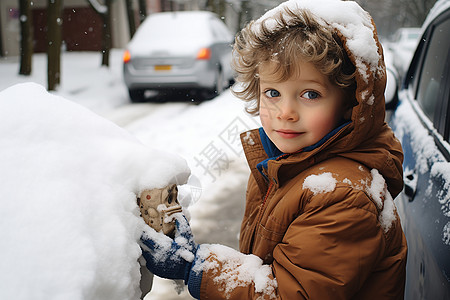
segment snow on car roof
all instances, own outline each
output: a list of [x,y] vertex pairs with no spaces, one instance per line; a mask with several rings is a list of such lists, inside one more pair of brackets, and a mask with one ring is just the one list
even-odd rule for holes
[[444,12],[446,10],[450,8],[450,0],[440,0],[435,3],[435,4],[431,9],[427,17],[424,22],[422,28],[422,30],[423,32],[428,25],[428,24],[440,14]]
[[190,11],[186,12],[171,12],[155,13],[149,16],[138,29],[128,46],[129,50],[136,54],[143,54],[147,55],[153,51],[169,50],[175,52],[181,52],[198,51],[199,48],[206,46],[214,41],[214,37],[212,33],[210,20],[216,16],[212,13],[203,11]]
[[210,37],[210,31],[207,25],[209,20],[214,16],[212,13],[201,11],[190,11],[188,12],[170,12],[156,13],[149,16],[144,23],[140,26],[138,31],[136,34],[136,38],[140,38],[144,36],[148,39],[164,39],[164,40],[176,38],[180,38],[184,39],[189,38],[201,38],[207,35]]

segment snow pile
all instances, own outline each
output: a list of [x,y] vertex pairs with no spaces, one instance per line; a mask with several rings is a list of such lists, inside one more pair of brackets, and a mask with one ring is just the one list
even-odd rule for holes
[[261,299],[274,299],[277,286],[277,280],[271,277],[272,273],[272,268],[268,265],[264,265],[262,260],[258,257],[254,255],[247,255],[228,247],[217,244],[207,245],[209,244],[202,244],[197,251],[197,255],[202,262],[194,265],[193,271],[204,271],[211,270],[215,271],[220,270],[213,279],[222,289],[228,299],[235,288],[242,286],[242,287],[254,284],[256,293],[262,294]]
[[283,3],[266,13],[254,23],[253,30],[259,32],[261,23],[264,22],[269,30],[275,30],[279,26],[273,17],[277,14],[282,13],[287,21],[291,17],[286,13],[286,9],[293,11],[307,9],[313,13],[324,26],[329,26],[333,29],[340,31],[347,40],[346,42],[349,49],[355,56],[359,73],[366,78],[367,74],[366,67],[362,62],[368,63],[372,72],[375,73],[378,67],[378,63],[380,58],[377,45],[373,33],[374,27],[371,21],[370,15],[365,11],[355,2],[351,1],[329,0],[290,0]]
[[[51,93],[56,94],[90,109],[98,114],[104,114],[111,111],[115,108],[129,103],[128,92],[123,80],[123,65],[122,60],[123,50],[119,49],[111,49],[109,67],[100,67],[101,56],[100,52],[61,51],[61,84],[56,91]],[[15,57],[7,57],[0,60],[0,91],[19,83],[33,82],[45,86],[47,85],[47,57],[46,53],[34,53],[32,61],[32,74],[29,76],[18,75],[19,66],[18,61]]]
[[147,148],[122,129],[84,108],[62,98],[50,95],[40,85],[29,83],[14,86],[0,93],[0,192],[0,238],[2,245],[0,249],[0,299],[136,299],[140,297],[139,284],[140,277],[138,259],[141,254],[138,241],[146,226],[140,217],[136,201],[136,194],[147,188],[162,187],[170,183],[185,183],[190,171],[182,158]]
[[328,172],[317,175],[311,175],[306,178],[305,179],[303,185],[302,184],[303,189],[309,189],[314,193],[312,194],[316,195],[320,193],[330,192],[334,191],[337,182],[335,178],[333,178],[332,174]]

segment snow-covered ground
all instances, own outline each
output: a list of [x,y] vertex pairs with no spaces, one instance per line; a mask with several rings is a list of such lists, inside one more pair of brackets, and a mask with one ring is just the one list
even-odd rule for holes
[[[85,295],[81,298],[76,296],[63,299],[90,299],[88,295],[95,295],[94,299],[102,299],[101,290],[115,282],[122,280],[122,285],[116,285],[122,292],[135,288],[135,282],[137,265],[130,263],[136,256],[132,246],[119,257],[110,254],[116,251],[107,247],[128,244],[137,236],[130,228],[130,224],[140,224],[133,216],[134,208],[129,199],[120,199],[113,191],[119,190],[126,194],[137,189],[142,178],[150,179],[149,186],[156,185],[184,169],[177,162],[179,156],[185,160],[192,174],[181,195],[184,207],[188,207],[195,239],[199,243],[221,243],[236,248],[245,195],[245,186],[249,171],[240,146],[238,133],[259,126],[258,120],[244,113],[244,104],[228,91],[212,100],[198,105],[184,102],[130,104],[122,76],[121,49],[112,51],[110,68],[100,67],[100,53],[63,53],[61,87],[50,95],[36,85],[21,85],[2,93],[5,89],[18,83],[31,82],[46,86],[46,56],[42,53],[33,55],[33,76],[18,76],[18,58],[0,59],[0,96],[3,106],[12,112],[3,114],[9,127],[3,127],[0,144],[12,146],[1,152],[13,154],[11,160],[0,160],[14,170],[13,163],[22,168],[11,177],[8,168],[0,167],[0,178],[14,184],[6,185],[4,180],[0,186],[0,215],[8,214],[9,224],[0,221],[0,241],[8,237],[11,245],[25,249],[13,255],[12,251],[0,250],[3,262],[22,253],[20,269],[0,262],[0,278],[21,282],[20,295],[14,299],[50,299],[66,287],[47,284],[54,276],[64,278],[64,274],[72,273],[81,280],[71,282],[70,288],[73,295]],[[186,291],[178,296],[171,281],[155,279],[152,290],[145,299],[192,299]],[[65,251],[74,258],[70,260],[64,255],[50,265],[43,256],[26,250],[38,246],[41,251]],[[108,226],[98,226],[107,220],[108,212],[116,219],[124,240],[117,241]],[[67,243],[75,232],[73,241],[82,240],[93,246],[91,251],[77,251]],[[14,236],[7,233],[28,221],[34,219],[33,231],[19,230],[20,234]],[[101,273],[116,268],[119,274],[127,262],[131,265],[129,273],[112,277]],[[39,284],[29,285],[26,281],[41,272],[47,275]],[[138,167],[137,161],[152,161],[152,156],[156,163],[146,171]],[[23,194],[36,187],[43,188],[31,198]],[[98,222],[78,224],[75,220],[82,221],[93,217],[98,218]],[[107,194],[113,198],[108,205],[99,200]],[[61,199],[55,207],[45,193],[53,194],[51,199]],[[95,275],[83,273],[95,264]],[[100,184],[96,182],[101,174],[109,175]],[[59,96],[68,100],[52,106],[59,98],[53,96]],[[61,188],[53,189],[58,174]],[[29,146],[34,152],[12,148]],[[71,145],[75,152],[65,151],[64,145]],[[62,175],[65,168],[73,170],[69,176]],[[74,261],[86,261],[80,270]],[[77,156],[76,162],[83,167],[75,168],[72,156]],[[0,279],[0,299],[2,295],[4,281]],[[47,153],[48,164],[42,165],[42,159]],[[85,134],[77,140],[69,138],[81,133]],[[115,149],[102,156],[107,146]],[[22,132],[21,139],[13,139],[17,132]],[[101,202],[108,209],[100,214]],[[54,147],[42,141],[51,138]],[[16,103],[4,103],[9,99],[17,98]],[[67,213],[65,217],[44,217]],[[112,170],[107,161],[116,163]],[[178,167],[160,168],[165,164]],[[143,154],[136,149],[149,149]],[[35,297],[42,292],[48,297]],[[126,216],[117,211],[117,204]],[[113,299],[105,292],[104,299]],[[40,180],[30,180],[39,174]],[[39,173],[43,168],[50,172]],[[83,140],[88,150],[82,148]],[[99,201],[90,205],[94,198]],[[130,180],[123,183],[124,176]],[[85,189],[76,196],[76,191]],[[29,180],[29,186],[23,180]]]

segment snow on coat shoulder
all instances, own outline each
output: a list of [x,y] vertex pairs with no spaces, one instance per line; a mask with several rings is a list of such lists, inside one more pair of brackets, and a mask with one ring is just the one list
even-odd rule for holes
[[[380,211],[379,220],[380,224],[385,232],[389,230],[393,222],[396,218],[395,211],[395,206],[392,197],[388,191],[386,183],[382,175],[375,169],[371,169],[372,181],[361,181],[362,187],[359,183],[354,186],[351,181],[345,178],[343,182],[349,185],[353,188],[361,190],[362,189],[370,196]],[[330,172],[326,172],[317,175],[313,174],[306,177],[302,185],[303,189],[309,189],[315,195],[323,193],[333,192],[336,187],[337,181]]]
[[137,261],[141,253],[138,241],[146,225],[140,217],[135,196],[143,189],[161,187],[171,183],[185,184],[190,172],[185,161],[178,156],[146,147],[123,129],[72,102],[50,94],[41,86],[31,83],[11,86],[0,93],[0,236],[2,246],[0,250],[0,299],[139,299],[139,265]]
[[310,175],[306,177],[303,183],[303,187],[304,189],[308,189],[312,191],[314,195],[316,195],[320,193],[330,192],[334,191],[337,182],[335,178],[333,178],[332,174],[328,172],[317,175]]

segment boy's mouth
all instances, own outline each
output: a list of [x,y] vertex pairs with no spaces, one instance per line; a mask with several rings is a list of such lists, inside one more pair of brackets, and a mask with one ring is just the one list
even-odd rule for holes
[[303,134],[305,132],[299,132],[291,130],[283,129],[278,129],[280,130],[275,130],[277,134],[279,134],[281,137],[286,138],[288,139],[297,137]]

